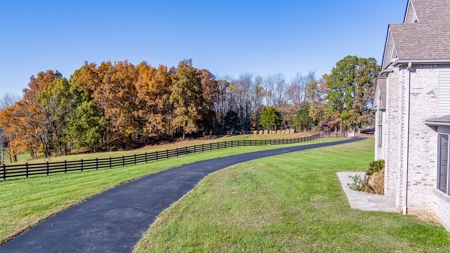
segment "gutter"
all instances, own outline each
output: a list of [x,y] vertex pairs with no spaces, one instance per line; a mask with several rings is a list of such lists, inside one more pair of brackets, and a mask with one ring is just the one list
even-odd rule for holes
[[406,65],[407,64],[418,64],[422,63],[431,64],[448,64],[450,63],[450,59],[444,59],[426,60],[413,59],[411,60],[398,60],[393,63],[393,67],[394,66],[402,64]]
[[394,71],[391,69],[386,69],[378,73],[380,75],[388,73],[392,73]]
[[404,152],[404,166],[405,166],[403,178],[404,182],[403,206],[403,215],[406,215],[408,210],[407,208],[408,202],[408,183],[409,161],[409,146],[410,124],[410,102],[411,76],[412,62],[408,62],[407,70],[408,72],[408,81],[406,89],[406,126],[405,137],[404,142],[405,140],[404,147],[405,147]]
[[425,121],[425,124],[429,126],[450,126],[450,122],[446,122],[432,121]]

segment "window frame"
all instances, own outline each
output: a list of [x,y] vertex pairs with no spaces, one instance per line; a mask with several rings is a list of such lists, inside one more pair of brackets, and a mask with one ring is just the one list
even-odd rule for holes
[[[450,142],[449,144],[450,138],[450,134],[440,133],[438,133],[437,150],[437,166],[436,177],[437,175],[436,182],[436,189],[449,196],[450,196],[450,184],[449,186],[450,180],[450,150]],[[445,191],[444,191],[440,188],[441,182],[441,168],[442,170],[441,163],[441,150],[442,138],[440,138],[444,136],[448,137],[447,138],[447,153],[446,170],[446,174]]]

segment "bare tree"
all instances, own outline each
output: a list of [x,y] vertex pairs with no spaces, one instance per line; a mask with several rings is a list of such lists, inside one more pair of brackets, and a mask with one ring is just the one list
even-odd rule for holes
[[264,79],[260,76],[256,76],[253,83],[252,90],[251,101],[253,109],[251,117],[254,123],[255,123],[255,127],[258,128],[260,119],[260,113],[263,107],[263,105],[264,99],[266,95],[266,91],[264,88],[263,83]]
[[292,103],[297,111],[307,102],[307,85],[316,80],[315,73],[314,71],[310,71],[307,75],[303,76],[301,73],[297,73],[292,79],[287,91],[287,94],[289,102]]
[[287,92],[287,86],[284,75],[280,72],[275,74],[270,75],[266,78],[264,83],[267,93],[266,100],[266,104],[267,106],[271,106],[278,107],[278,106],[286,103],[287,101],[286,90]]
[[7,108],[13,106],[15,102],[17,102],[21,100],[21,97],[17,95],[8,93],[7,93],[2,97],[0,99],[0,110],[6,109]]

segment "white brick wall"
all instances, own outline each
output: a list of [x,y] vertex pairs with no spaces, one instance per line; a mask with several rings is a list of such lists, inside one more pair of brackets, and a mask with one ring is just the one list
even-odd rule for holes
[[450,196],[448,196],[436,189],[434,189],[433,192],[433,198],[434,214],[439,221],[446,227],[446,229],[450,231]]
[[[403,197],[405,193],[404,177],[406,154],[406,148],[408,148],[408,189],[407,198],[408,214],[433,214],[450,231],[450,197],[440,192],[436,188],[437,138],[436,128],[429,127],[424,123],[428,118],[438,117],[439,80],[440,66],[422,65],[414,65],[410,74],[405,67],[395,68],[393,73],[389,74],[387,81],[387,95],[386,99],[387,107],[385,121],[386,145],[384,152],[386,163],[385,192],[386,196],[395,200],[396,206],[401,211],[403,207]],[[407,109],[407,87],[410,83],[410,92],[409,137],[405,135],[408,120]],[[377,148],[377,157],[382,151]],[[409,144],[404,140],[408,138]]]
[[432,199],[432,193],[436,186],[437,133],[423,122],[430,118],[437,117],[438,113],[438,98],[437,94],[439,86],[439,66],[427,66],[414,66],[411,72],[410,95],[410,123],[409,146],[408,187],[408,209],[409,213],[413,213],[432,212],[433,208]]

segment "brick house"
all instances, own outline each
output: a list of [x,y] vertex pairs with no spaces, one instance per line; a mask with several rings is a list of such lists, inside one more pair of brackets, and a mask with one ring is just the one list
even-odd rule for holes
[[382,159],[386,160],[385,195],[395,200],[396,208],[405,214],[432,215],[450,231],[450,166],[449,162],[450,108],[450,0],[408,0],[403,24],[390,24],[388,28],[381,71],[379,76],[373,105],[376,112],[376,130],[375,159]]

